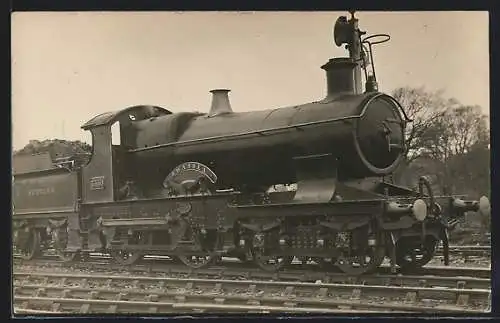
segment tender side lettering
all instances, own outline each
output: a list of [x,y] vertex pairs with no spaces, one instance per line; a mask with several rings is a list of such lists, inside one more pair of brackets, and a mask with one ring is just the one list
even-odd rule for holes
[[49,195],[55,193],[55,188],[53,187],[42,187],[44,188],[39,188],[31,189],[28,191],[28,195],[32,197],[36,196],[40,196]]

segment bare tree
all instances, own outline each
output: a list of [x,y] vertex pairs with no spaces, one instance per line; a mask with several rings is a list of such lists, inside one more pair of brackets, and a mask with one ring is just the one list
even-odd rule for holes
[[435,121],[443,116],[449,109],[458,106],[458,101],[451,99],[446,99],[442,98],[442,91],[432,92],[426,91],[423,87],[419,88],[402,87],[393,91],[392,96],[399,101],[404,109],[409,118],[414,120],[406,125],[406,130],[407,146],[406,159],[406,163],[409,164],[420,157],[425,153],[422,149],[429,133],[435,126]]
[[421,142],[419,150],[421,156],[425,156],[431,159],[437,163],[437,168],[435,172],[439,180],[444,193],[457,188],[465,189],[468,181],[470,187],[477,176],[479,174],[489,170],[489,132],[486,115],[482,114],[480,107],[476,106],[459,106],[447,109],[443,115],[433,120]]
[[463,192],[474,193],[489,191],[489,133],[487,116],[481,113],[480,106],[462,106],[456,99],[443,99],[441,91],[433,92],[427,91],[423,88],[402,87],[393,91],[393,95],[402,105],[408,115],[413,121],[408,124],[406,129],[407,147],[406,161],[395,174],[394,178],[396,182],[412,186],[415,181],[414,177],[418,174],[432,175],[435,179],[436,188],[445,193],[457,189]]

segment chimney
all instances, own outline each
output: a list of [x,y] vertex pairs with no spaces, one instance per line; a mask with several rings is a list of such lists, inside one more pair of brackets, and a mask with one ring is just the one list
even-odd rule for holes
[[233,112],[229,100],[228,93],[231,90],[225,89],[217,89],[209,91],[212,93],[212,102],[209,114],[207,116],[212,117]]
[[327,85],[327,99],[336,96],[340,94],[355,94],[355,84],[354,77],[355,67],[358,65],[349,58],[332,58],[324,65],[320,67],[326,71]]

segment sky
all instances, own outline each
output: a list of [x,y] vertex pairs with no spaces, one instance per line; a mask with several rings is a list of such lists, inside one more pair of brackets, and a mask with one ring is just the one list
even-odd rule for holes
[[[95,115],[140,104],[158,105],[174,112],[187,111],[208,112],[211,101],[210,89],[228,88],[232,107],[235,112],[269,109],[301,104],[321,99],[326,95],[325,72],[319,68],[332,57],[349,55],[343,48],[336,47],[333,41],[333,26],[338,16],[350,14],[343,12],[60,12],[17,12],[12,14],[12,107],[13,149],[20,149],[31,140],[59,139],[92,141],[89,133],[79,127]],[[430,91],[444,90],[444,97],[452,97],[467,105],[479,105],[489,116],[489,54],[488,13],[477,11],[435,12],[356,12],[360,27],[369,34],[386,33],[391,35],[391,41],[375,47],[374,54],[379,90],[389,93],[398,86],[423,87]]]

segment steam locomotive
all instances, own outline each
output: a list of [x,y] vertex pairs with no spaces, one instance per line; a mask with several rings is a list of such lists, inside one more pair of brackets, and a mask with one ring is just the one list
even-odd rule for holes
[[[393,269],[422,267],[431,260],[438,244],[443,243],[445,261],[448,265],[448,232],[465,212],[474,211],[489,215],[491,205],[486,197],[474,202],[451,196],[435,196],[427,179],[420,178],[418,191],[396,185],[388,179],[405,157],[405,126],[410,120],[397,100],[378,90],[373,58],[373,46],[388,41],[389,35],[381,34],[365,37],[352,11],[351,17],[338,17],[333,30],[336,46],[346,45],[350,56],[331,59],[320,68],[326,71],[327,95],[323,100],[299,105],[245,113],[233,113],[226,88],[214,90],[209,113],[181,112],[177,114],[160,107],[140,105],[98,115],[84,124],[81,129],[92,132],[92,156],[84,164],[75,159],[54,164],[49,155],[15,156],[13,162],[14,183],[13,210],[14,245],[24,259],[32,259],[51,246],[64,261],[71,261],[82,254],[103,250],[111,254],[114,260],[124,265],[134,263],[146,255],[169,255],[194,268],[206,266],[223,256],[233,256],[269,271],[277,271],[291,263],[293,258],[307,256],[321,264],[349,274],[362,274],[376,270],[387,256]],[[117,124],[120,144],[113,144],[112,129]],[[293,186],[291,190],[275,190],[276,185]],[[366,85],[362,89],[362,75]]]

